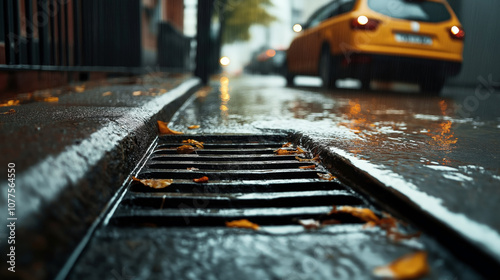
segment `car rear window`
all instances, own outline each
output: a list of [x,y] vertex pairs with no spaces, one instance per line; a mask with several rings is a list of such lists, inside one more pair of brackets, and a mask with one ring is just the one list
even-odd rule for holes
[[368,6],[374,11],[394,18],[418,21],[427,22],[442,22],[450,19],[451,15],[446,7],[443,3],[431,1],[419,0],[368,0]]

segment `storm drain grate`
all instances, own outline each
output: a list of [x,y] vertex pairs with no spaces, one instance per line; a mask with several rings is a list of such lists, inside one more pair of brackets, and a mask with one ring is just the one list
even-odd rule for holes
[[[133,182],[110,221],[110,225],[119,226],[163,226],[224,226],[227,221],[246,219],[261,225],[282,225],[297,224],[300,219],[324,220],[333,218],[343,223],[362,223],[350,215],[327,216],[333,205],[344,206],[369,207],[362,199],[337,181],[321,179],[318,174],[328,174],[327,170],[317,162],[299,161],[295,155],[278,155],[274,152],[287,143],[287,135],[176,135],[160,137],[158,145],[137,177],[141,179],[173,179],[173,184],[163,189],[153,189],[145,186],[138,182]],[[183,145],[182,140],[192,139],[204,143],[204,147],[189,154],[177,154],[177,147]],[[197,183],[192,180],[207,176],[210,180],[205,183]],[[313,164],[317,164],[314,169],[300,169]],[[305,152],[304,158],[311,158],[313,154]]]

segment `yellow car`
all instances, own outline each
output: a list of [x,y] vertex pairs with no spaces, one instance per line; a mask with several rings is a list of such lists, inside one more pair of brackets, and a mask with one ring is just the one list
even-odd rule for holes
[[[439,92],[442,88],[447,77],[457,75],[461,69],[463,45],[465,32],[449,4],[443,0],[335,0],[322,7],[311,16],[298,35],[292,42],[287,52],[286,67],[286,76],[288,84],[293,84],[294,75],[307,75],[320,76],[325,87],[331,88],[335,86],[335,80],[343,78],[355,78],[360,80],[363,88],[368,90],[371,79],[382,80],[399,80],[419,83],[422,91]],[[294,26],[294,30],[299,31],[300,27]]]

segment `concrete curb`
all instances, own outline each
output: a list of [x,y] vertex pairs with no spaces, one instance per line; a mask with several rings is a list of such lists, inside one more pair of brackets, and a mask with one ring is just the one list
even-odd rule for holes
[[[167,93],[148,102],[142,106],[134,108],[118,119],[107,123],[80,143],[67,147],[58,156],[50,156],[21,173],[16,174],[16,185],[32,195],[21,197],[16,202],[19,206],[17,210],[18,223],[16,238],[19,242],[16,246],[16,276],[20,279],[45,279],[54,277],[91,226],[102,213],[113,196],[143,157],[145,152],[157,136],[157,120],[168,121],[179,108],[201,84],[198,78],[191,78]],[[0,275],[4,276],[6,263],[4,260]],[[2,183],[0,189],[7,190],[6,183]],[[7,194],[1,193],[2,199]]]
[[458,232],[430,213],[426,211],[403,194],[394,189],[387,186],[382,183],[376,178],[367,172],[359,168],[353,163],[347,159],[333,151],[329,146],[301,133],[296,133],[291,135],[293,142],[298,143],[308,149],[319,155],[325,165],[331,173],[343,181],[355,191],[361,194],[368,200],[382,209],[386,210],[402,220],[410,222],[433,237],[451,252],[459,259],[466,263],[470,264],[478,273],[489,279],[500,277],[500,260],[496,258],[481,248],[470,239]]

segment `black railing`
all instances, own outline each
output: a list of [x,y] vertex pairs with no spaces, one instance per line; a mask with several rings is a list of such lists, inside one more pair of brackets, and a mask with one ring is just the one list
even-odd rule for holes
[[[145,50],[142,39],[142,0],[0,0],[0,63],[0,70],[33,70],[141,72],[146,64],[144,57]],[[161,26],[157,35],[159,49],[152,51],[156,56],[157,66],[188,70],[191,45],[191,40],[182,34],[163,27],[165,22],[152,23]],[[2,51],[1,42],[5,43]],[[150,59],[147,63],[152,64]]]

